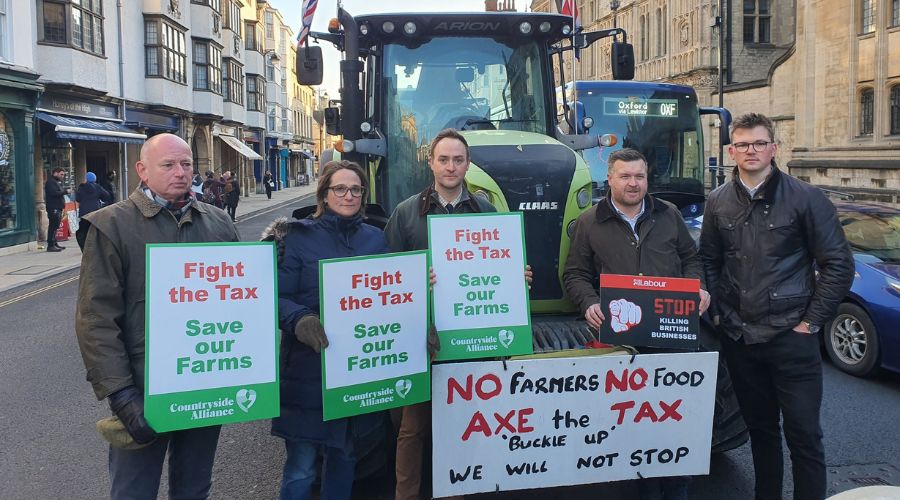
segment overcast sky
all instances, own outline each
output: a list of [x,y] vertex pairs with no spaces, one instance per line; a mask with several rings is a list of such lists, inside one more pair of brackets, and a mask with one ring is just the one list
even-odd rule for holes
[[[484,11],[484,0],[343,0],[344,9],[354,15],[397,12],[480,12]],[[324,80],[321,87],[327,90],[331,96],[336,97],[339,84],[338,63],[340,55],[329,43],[322,42],[325,60]],[[279,10],[284,20],[292,29],[295,37],[299,32],[301,23],[301,8],[302,0],[268,0],[271,5]],[[313,21],[313,31],[326,32],[329,20],[337,15],[337,0],[320,0]],[[524,11],[530,0],[518,0],[516,4],[517,10]]]

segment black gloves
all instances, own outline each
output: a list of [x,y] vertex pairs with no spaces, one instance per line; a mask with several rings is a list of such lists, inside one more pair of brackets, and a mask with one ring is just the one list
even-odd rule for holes
[[427,336],[427,350],[430,358],[433,359],[438,351],[441,349],[440,340],[435,326],[432,324],[429,328]]
[[146,444],[150,443],[156,439],[157,435],[145,420],[144,416],[142,395],[136,387],[129,386],[108,396],[108,401],[110,408],[118,418],[124,426],[126,430],[138,444]]
[[300,319],[295,325],[294,334],[298,341],[308,346],[316,353],[320,353],[322,349],[327,348],[329,343],[318,315],[314,314],[308,314]]

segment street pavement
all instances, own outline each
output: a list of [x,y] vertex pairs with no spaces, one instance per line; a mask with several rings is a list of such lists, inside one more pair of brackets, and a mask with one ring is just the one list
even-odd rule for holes
[[[79,275],[75,266],[45,278],[20,281],[16,288],[9,288],[14,279],[0,273],[0,408],[0,500],[41,498],[94,499],[107,497],[109,485],[106,466],[106,447],[95,431],[93,422],[110,414],[105,403],[96,401],[86,381],[72,326]],[[883,375],[875,379],[859,379],[843,374],[826,362],[823,367],[825,388],[822,416],[826,447],[830,494],[869,484],[900,484],[900,448],[896,421],[900,411],[900,375]],[[269,421],[224,426],[214,469],[213,499],[276,499],[284,457],[283,441],[269,434]],[[737,500],[753,498],[753,476],[748,445],[713,457],[710,475],[692,479],[689,497],[702,500]],[[262,229],[277,216],[289,216],[293,209],[313,203],[310,189],[284,192],[269,203],[263,195],[239,206],[238,228],[244,240],[257,240]],[[469,500],[565,498],[569,500],[633,498],[633,483],[618,483],[468,496]],[[355,486],[355,499],[392,499],[390,474],[386,475]],[[20,264],[65,266],[62,259],[72,259],[68,265],[77,266],[76,246],[71,240],[65,252],[22,257],[42,260],[20,260]],[[792,496],[788,458],[786,450],[785,498]],[[0,266],[9,266],[8,257],[0,257]],[[165,474],[160,497],[165,499]]]
[[[73,234],[68,240],[60,242],[67,250],[56,253],[46,252],[43,243],[36,250],[0,256],[0,292],[33,282],[39,281],[80,266],[81,254]],[[276,207],[314,193],[317,184],[313,183],[309,185],[288,188],[273,192],[271,201],[263,194],[252,194],[246,197],[242,197],[237,209],[237,218],[239,222],[253,216],[260,216]],[[249,235],[254,239],[259,234]]]

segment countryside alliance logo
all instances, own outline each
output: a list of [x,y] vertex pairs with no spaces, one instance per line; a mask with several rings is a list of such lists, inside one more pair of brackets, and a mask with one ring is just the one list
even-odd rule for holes
[[243,388],[243,389],[238,390],[235,396],[235,401],[237,405],[243,412],[247,413],[254,404],[256,400],[257,395],[255,390]]
[[411,380],[407,379],[398,379],[395,384],[395,391],[397,395],[404,399],[411,390],[413,385]]

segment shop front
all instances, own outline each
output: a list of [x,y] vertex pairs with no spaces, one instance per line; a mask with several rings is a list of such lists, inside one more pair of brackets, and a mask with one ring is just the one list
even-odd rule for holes
[[[66,174],[63,185],[73,191],[76,186],[85,181],[86,172],[94,172],[99,184],[112,191],[118,201],[127,196],[127,190],[137,184],[136,176],[132,171],[130,182],[128,170],[123,168],[128,154],[126,149],[128,145],[138,146],[143,144],[148,136],[123,124],[120,104],[111,101],[87,100],[72,95],[45,93],[41,99],[35,117],[40,121],[37,149],[41,167],[36,177],[41,195],[43,184],[53,170],[58,167],[63,169]],[[138,154],[135,147],[134,158]],[[40,208],[44,208],[41,199]]]
[[12,251],[27,250],[29,244],[33,245],[37,238],[37,220],[34,208],[34,179],[35,175],[31,153],[33,149],[34,111],[43,86],[37,82],[38,74],[27,71],[22,71],[6,68],[0,70],[0,254]]
[[242,192],[246,197],[256,184],[253,180],[251,162],[264,158],[240,139],[239,130],[235,127],[231,127],[215,124],[213,128],[213,134],[215,138],[215,149],[221,153],[216,157],[221,160],[218,175],[230,170],[237,177],[242,189]]

